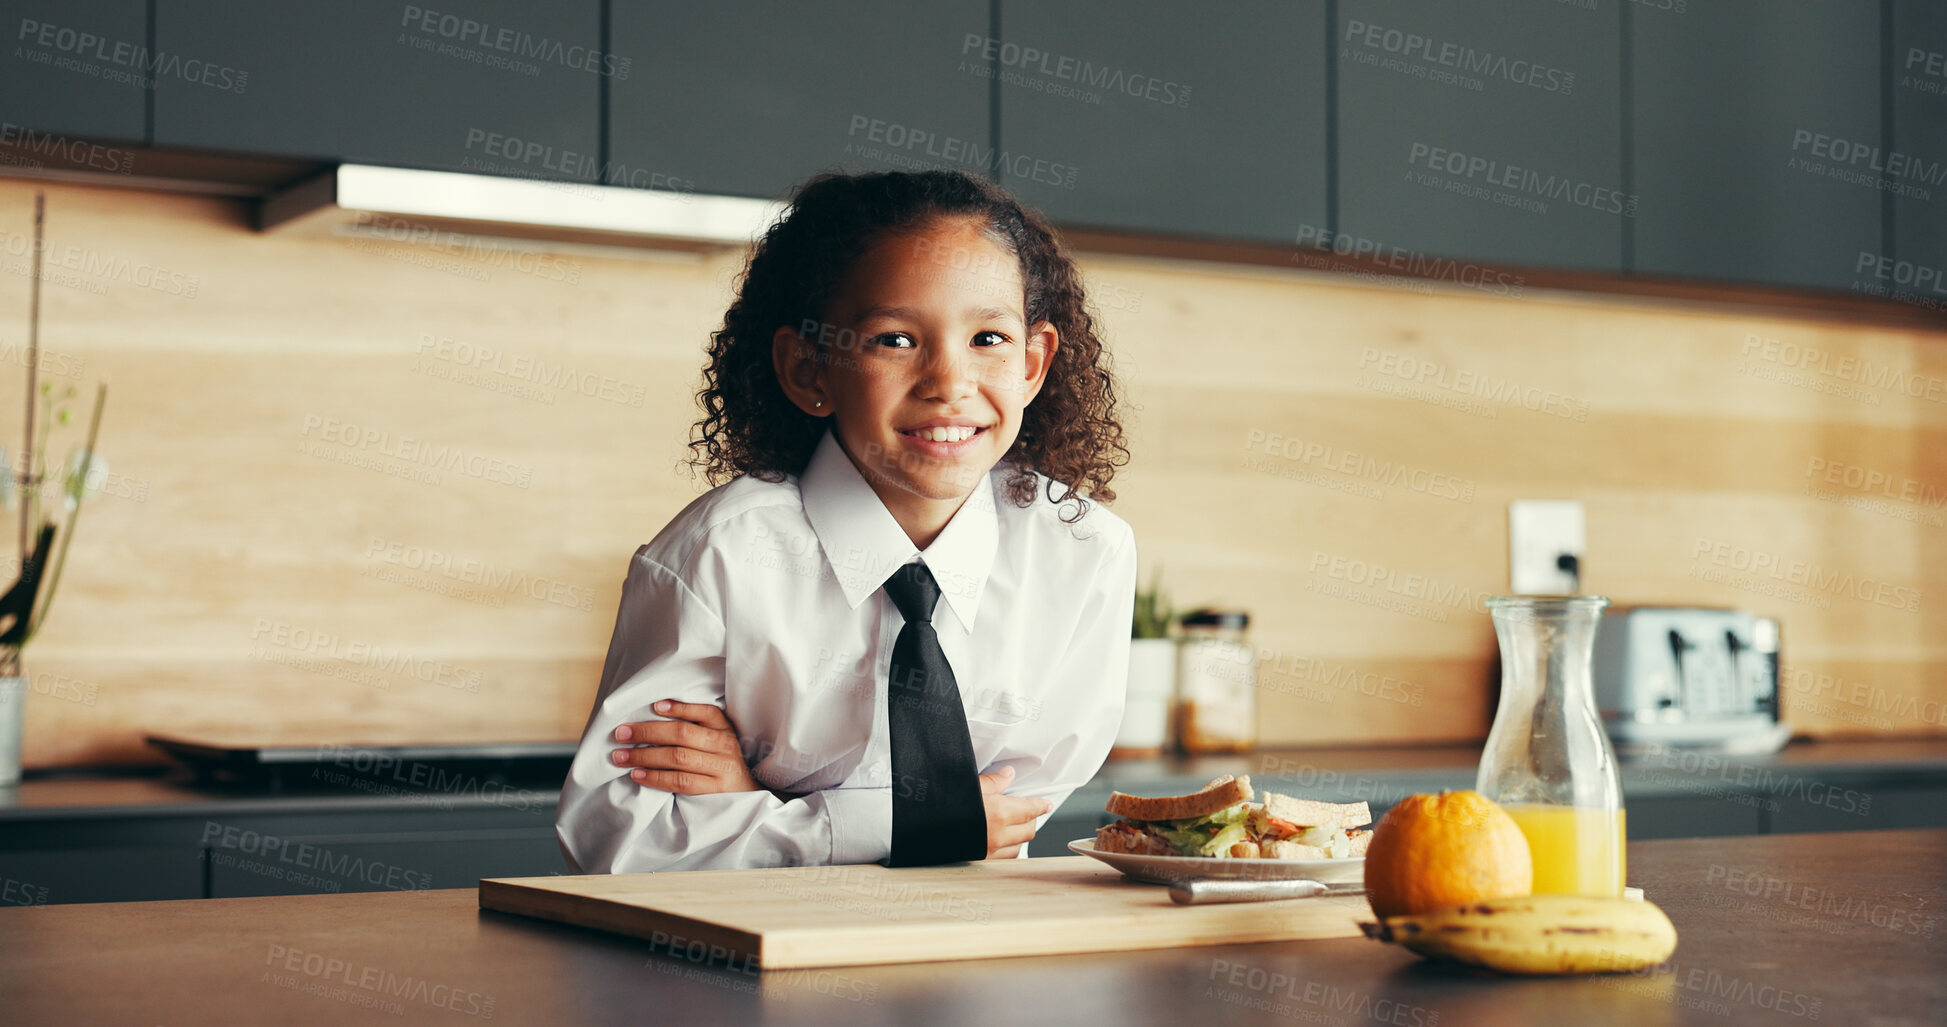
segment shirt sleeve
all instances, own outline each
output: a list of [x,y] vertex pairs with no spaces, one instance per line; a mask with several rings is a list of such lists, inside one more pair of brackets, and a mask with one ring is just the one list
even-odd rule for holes
[[622,723],[665,720],[650,708],[659,699],[724,705],[725,630],[720,615],[675,573],[650,557],[646,546],[636,552],[625,579],[617,619],[595,703],[564,785],[556,817],[556,832],[564,858],[575,873],[608,873],[874,862],[890,855],[891,787],[832,789],[784,801],[768,791],[682,796],[636,783],[611,757],[613,728]]
[[[1048,799],[1054,806],[1035,823],[1038,832],[1076,789],[1091,780],[1101,768],[1119,730],[1127,692],[1127,672],[1138,559],[1132,533],[1125,527],[1119,540],[1104,559],[1094,577],[1074,637],[1054,675],[1052,694],[1078,697],[1080,706],[1065,706],[1067,730],[1046,742],[1046,757],[1036,765],[1016,764],[1017,777],[1007,794]],[[1060,846],[1065,839],[1036,839],[1032,844]],[[1019,855],[1026,859],[1030,847],[1024,844]]]

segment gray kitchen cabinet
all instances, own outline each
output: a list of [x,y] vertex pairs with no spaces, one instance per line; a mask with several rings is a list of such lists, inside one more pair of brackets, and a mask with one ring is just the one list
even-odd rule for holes
[[0,23],[7,31],[9,53],[0,56],[0,141],[29,147],[46,137],[143,141],[148,67],[168,68],[151,60],[147,37],[148,20],[146,0],[0,0]]
[[968,49],[989,33],[990,7],[986,0],[950,0],[916,5],[893,0],[793,3],[748,0],[698,5],[660,0],[611,0],[610,35],[613,50],[634,60],[630,76],[611,81],[607,126],[610,184],[780,199],[820,170],[877,171],[945,167],[986,174],[994,163],[986,61]]
[[1259,0],[1219,5],[1189,5],[1159,0],[999,0],[998,33],[968,57],[993,59],[1000,147],[999,183],[1059,222],[1075,226],[1292,244],[1305,230],[1321,231],[1328,225],[1327,20],[1323,0]]
[[1947,788],[1905,783],[1860,783],[1855,786],[1829,782],[1810,774],[1777,798],[1778,808],[1771,815],[1771,832],[1776,833],[1879,830],[1947,827]]
[[1653,797],[1626,797],[1626,834],[1629,840],[1636,841],[1675,838],[1720,837],[1760,834],[1764,831],[1763,813],[1757,805],[1736,803],[1713,797],[1657,796]]
[[0,852],[0,905],[36,905],[84,902],[139,901],[203,897],[203,870],[197,849],[186,847],[128,845],[115,847],[76,847],[38,848]]
[[[1340,0],[1333,43],[1338,79],[1337,132],[1338,238],[1325,241],[1339,252],[1374,252],[1394,260],[1453,258],[1499,267],[1509,265],[1614,272],[1622,267],[1624,227],[1636,209],[1623,177],[1620,0],[1487,0],[1466,4],[1428,4],[1402,0]],[[1479,281],[1483,269],[1460,266],[1448,274],[1464,285]]]
[[211,859],[209,898],[227,897],[476,887],[481,878],[544,876],[568,871],[552,828],[514,832],[442,832],[435,836],[399,838],[368,836],[285,836],[277,849],[254,852],[211,849],[205,854]]
[[499,792],[497,801],[444,801],[444,796],[378,798],[327,793],[278,797],[244,794],[225,798],[216,793],[177,804],[75,810],[11,809],[0,802],[0,904],[40,904],[465,887],[489,876],[540,876],[568,871],[553,831],[554,793]]
[[154,100],[154,141],[156,145],[559,180],[595,181],[600,164],[600,95],[602,79],[639,70],[601,49],[600,0],[573,0],[536,6],[513,0],[452,0],[434,7],[367,0],[320,4],[267,4],[241,0],[156,0],[155,43],[158,51],[199,55],[206,70],[198,75],[157,75]]
[[1860,261],[1855,271],[1862,290],[1878,291],[1931,310],[1947,310],[1947,6],[1936,0],[1892,0],[1888,75],[1892,117],[1891,148],[1901,162],[1913,161],[1910,188],[1889,193],[1892,209],[1890,261]]
[[1643,273],[1837,290],[1852,289],[1860,254],[1882,254],[1881,184],[1900,178],[1872,169],[1882,140],[1880,4],[1821,0],[1693,0],[1686,5],[1629,4],[1630,150],[1633,190],[1639,197],[1630,270]]

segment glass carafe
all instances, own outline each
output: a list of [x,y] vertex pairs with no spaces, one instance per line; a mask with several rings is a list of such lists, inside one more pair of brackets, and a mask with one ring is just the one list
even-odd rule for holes
[[1625,881],[1625,822],[1623,797],[1615,754],[1595,708],[1591,662],[1594,639],[1606,598],[1595,596],[1513,596],[1488,599],[1501,653],[1502,681],[1498,707],[1478,771],[1476,790],[1503,807],[1522,829],[1534,857],[1534,893],[1621,896]]

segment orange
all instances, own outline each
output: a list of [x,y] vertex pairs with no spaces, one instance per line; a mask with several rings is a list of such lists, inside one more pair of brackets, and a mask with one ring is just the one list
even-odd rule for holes
[[1373,912],[1380,917],[1407,915],[1484,900],[1528,896],[1533,888],[1533,866],[1527,840],[1514,820],[1494,802],[1471,790],[1411,795],[1392,807],[1375,829],[1365,857],[1365,885]]

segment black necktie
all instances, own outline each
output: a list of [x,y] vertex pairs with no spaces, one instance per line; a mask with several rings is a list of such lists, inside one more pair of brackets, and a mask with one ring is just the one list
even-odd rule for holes
[[916,561],[895,571],[883,587],[906,621],[894,643],[890,664],[888,700],[893,796],[891,866],[917,866],[983,859],[987,852],[985,810],[960,691],[931,622],[941,591],[927,567]]

